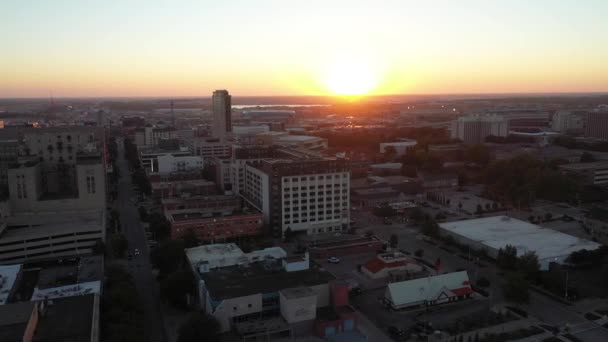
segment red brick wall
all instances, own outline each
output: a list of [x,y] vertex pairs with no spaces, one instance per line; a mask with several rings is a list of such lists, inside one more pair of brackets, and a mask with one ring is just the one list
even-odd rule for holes
[[210,241],[214,239],[232,238],[242,236],[247,236],[261,234],[263,225],[263,215],[260,213],[239,215],[224,217],[209,218],[183,221],[179,222],[173,222],[171,226],[171,239],[177,239],[184,235],[188,230],[192,229],[199,239],[203,241]]

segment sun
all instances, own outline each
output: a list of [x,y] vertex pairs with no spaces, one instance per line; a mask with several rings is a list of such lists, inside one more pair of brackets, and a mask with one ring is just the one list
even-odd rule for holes
[[331,93],[341,96],[359,96],[369,94],[378,85],[378,79],[377,75],[371,67],[369,63],[352,59],[342,59],[332,64],[326,71],[324,79],[324,84]]

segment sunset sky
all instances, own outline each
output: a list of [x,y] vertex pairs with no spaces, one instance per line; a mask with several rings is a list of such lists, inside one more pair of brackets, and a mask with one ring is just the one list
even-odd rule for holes
[[225,88],[235,95],[290,95],[375,94],[472,93],[608,91],[608,0],[416,1],[309,1],[219,0],[213,1],[87,0],[59,1],[1,0],[0,5],[0,97],[48,97],[50,90],[56,96],[209,96],[214,89]]

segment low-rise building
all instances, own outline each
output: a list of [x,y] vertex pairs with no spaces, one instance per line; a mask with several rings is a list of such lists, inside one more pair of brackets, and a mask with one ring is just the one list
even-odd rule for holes
[[384,249],[384,242],[374,236],[370,237],[356,237],[344,235],[339,237],[334,237],[323,240],[318,240],[310,241],[307,246],[311,258],[320,260],[324,260],[330,257],[337,257],[360,254],[375,254]]
[[516,248],[518,256],[528,252],[536,252],[541,270],[548,270],[551,263],[564,263],[571,253],[584,249],[589,250],[594,250],[600,247],[599,243],[580,238],[513,218],[506,216],[494,216],[461,221],[444,222],[439,224],[441,236],[450,236],[460,243],[476,250],[483,250],[492,258],[496,258],[500,249],[510,245]]
[[418,172],[418,177],[420,180],[424,189],[428,191],[434,189],[445,188],[449,189],[458,187],[458,175],[454,173],[432,173]]
[[98,342],[100,335],[99,319],[100,315],[100,297],[96,294],[89,294],[83,296],[63,298],[58,298],[51,300],[44,300],[32,302],[21,302],[0,306],[0,341],[7,342],[29,342],[38,341],[42,342],[63,341],[86,342]]
[[14,265],[10,265],[0,266],[0,306],[6,304],[13,296],[15,292],[16,288],[16,284],[18,284],[21,277],[22,264],[16,264]]
[[177,239],[192,231],[200,241],[224,241],[241,237],[259,235],[263,233],[263,215],[258,212],[233,212],[226,216],[212,212],[200,210],[166,214],[168,220],[171,225],[171,239]]
[[585,184],[592,185],[604,186],[608,185],[608,161],[599,161],[601,162],[581,163],[560,165],[559,167],[562,172],[579,177]]
[[203,170],[203,158],[199,156],[192,156],[176,155],[170,154],[159,155],[157,158],[158,168],[157,173],[164,174],[176,172],[184,172],[194,170]]
[[464,300],[470,298],[473,293],[467,271],[461,271],[414,279],[400,282],[390,283],[386,290],[384,299],[385,303],[395,310],[423,306],[431,306]]
[[369,278],[376,279],[388,278],[392,272],[403,274],[404,273],[413,276],[421,273],[425,270],[419,263],[403,254],[398,252],[394,253],[387,253],[379,254],[375,257],[364,264],[361,268],[362,273],[369,277]]
[[397,156],[401,156],[405,155],[408,151],[412,149],[417,145],[417,141],[413,140],[405,139],[404,141],[380,143],[379,148],[380,153],[386,153],[388,147],[393,148]]
[[318,308],[328,306],[330,302],[329,282],[336,279],[326,271],[300,267],[290,268],[285,251],[276,247],[244,254],[235,244],[201,246],[186,250],[186,255],[194,273],[198,291],[198,302],[202,311],[216,318],[220,324],[220,328],[223,332],[233,329],[244,338],[255,336],[260,333],[266,336],[278,333],[300,330],[307,326],[312,326]]
[[202,179],[189,179],[187,180],[165,181],[151,183],[152,191],[152,198],[157,201],[161,201],[162,199],[173,198],[180,198],[196,196],[206,196],[214,194],[217,192],[216,183]]
[[369,172],[374,175],[381,176],[400,175],[402,171],[402,163],[383,163],[381,164],[377,164],[369,165]]

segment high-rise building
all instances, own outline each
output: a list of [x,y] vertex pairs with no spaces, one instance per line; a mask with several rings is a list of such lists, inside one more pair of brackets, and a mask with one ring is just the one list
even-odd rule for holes
[[213,92],[212,100],[213,122],[213,129],[212,136],[219,138],[224,138],[226,134],[232,131],[231,112],[231,97],[227,90],[217,90]]
[[601,140],[608,140],[608,109],[599,109],[592,112],[588,113],[587,118],[587,123],[585,133],[585,137]]
[[551,128],[556,132],[569,133],[583,133],[586,123],[586,119],[587,111],[558,110],[553,116],[551,124]]
[[451,137],[459,139],[467,144],[474,144],[483,143],[488,136],[493,136],[506,137],[509,133],[509,122],[501,116],[491,115],[486,115],[482,116],[477,115],[473,116],[461,117],[451,123]]

